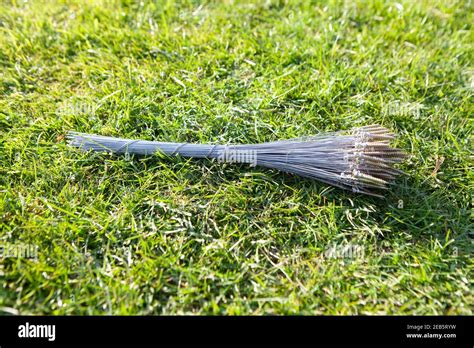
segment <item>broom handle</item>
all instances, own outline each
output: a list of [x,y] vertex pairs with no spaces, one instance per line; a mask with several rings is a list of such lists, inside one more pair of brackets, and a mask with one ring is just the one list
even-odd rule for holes
[[[163,142],[140,140],[136,140],[85,134],[76,134],[78,141],[77,145],[84,150],[92,149],[96,151],[111,152],[118,154],[127,154],[149,155],[158,152],[171,156],[176,155],[180,155],[184,157],[201,158],[218,158],[223,155],[245,149],[239,145],[219,145],[199,144],[183,143]],[[249,162],[244,156],[234,156],[232,162]]]

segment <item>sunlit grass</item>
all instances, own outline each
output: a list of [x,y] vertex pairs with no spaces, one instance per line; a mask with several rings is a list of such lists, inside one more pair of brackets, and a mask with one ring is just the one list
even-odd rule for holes
[[[287,2],[279,1],[227,2],[43,1],[3,1],[0,8],[0,244],[38,245],[38,259],[2,258],[0,308],[3,313],[45,314],[472,314],[473,293],[469,286],[472,269],[472,213],[473,173],[472,150],[472,96],[474,80],[472,37],[473,7],[469,1],[371,1]],[[201,160],[117,157],[101,154],[83,154],[65,146],[64,136],[68,130],[132,138],[213,143],[253,143],[308,135],[378,122],[398,134],[397,145],[412,154],[401,168],[405,171],[383,200],[351,194],[319,183],[264,169]],[[347,245],[357,247],[355,255],[328,252],[334,245],[340,252]]]

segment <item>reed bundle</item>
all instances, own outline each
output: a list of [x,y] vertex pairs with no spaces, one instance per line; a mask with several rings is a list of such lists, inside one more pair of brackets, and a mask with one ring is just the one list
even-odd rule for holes
[[126,154],[149,155],[158,152],[171,156],[179,155],[184,157],[217,159],[222,162],[231,162],[246,163],[274,169],[321,181],[328,184],[355,192],[380,197],[384,197],[376,191],[388,188],[388,184],[401,172],[393,166],[402,161],[405,155],[401,150],[391,147],[390,143],[395,137],[389,130],[379,125],[370,125],[349,130],[322,134],[301,138],[255,144],[231,145],[218,145],[162,142],[141,140],[135,140],[71,132],[67,136],[70,145],[84,150],[103,151],[119,154]]

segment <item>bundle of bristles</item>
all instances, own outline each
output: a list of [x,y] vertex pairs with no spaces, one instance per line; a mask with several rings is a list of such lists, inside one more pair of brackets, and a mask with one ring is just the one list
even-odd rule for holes
[[393,167],[396,163],[401,162],[406,156],[402,151],[390,146],[390,141],[394,139],[394,135],[387,129],[379,125],[371,125],[350,130],[330,133],[323,133],[315,136],[279,141],[256,144],[234,145],[216,145],[162,142],[126,139],[71,132],[67,135],[70,145],[84,150],[103,151],[120,154],[129,154],[148,155],[158,152],[170,156],[178,155],[186,157],[217,159],[226,162],[239,162],[271,168],[313,179],[341,188],[351,190],[355,192],[379,197],[383,197],[377,190],[387,189],[389,184],[401,171]]

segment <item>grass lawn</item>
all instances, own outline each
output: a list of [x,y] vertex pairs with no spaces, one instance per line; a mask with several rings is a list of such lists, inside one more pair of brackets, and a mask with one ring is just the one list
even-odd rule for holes
[[[37,257],[3,257],[0,261],[0,314],[473,314],[474,297],[472,289],[473,221],[471,208],[474,183],[472,153],[474,71],[473,37],[474,5],[469,1],[208,1],[16,1],[0,3],[0,247],[4,249],[37,248]],[[383,200],[354,194],[324,184],[262,168],[180,158],[130,157],[83,153],[68,147],[63,137],[68,130],[150,140],[217,143],[255,143],[345,129],[375,123],[383,124],[399,135],[395,144],[411,154],[400,168],[405,171]]]

